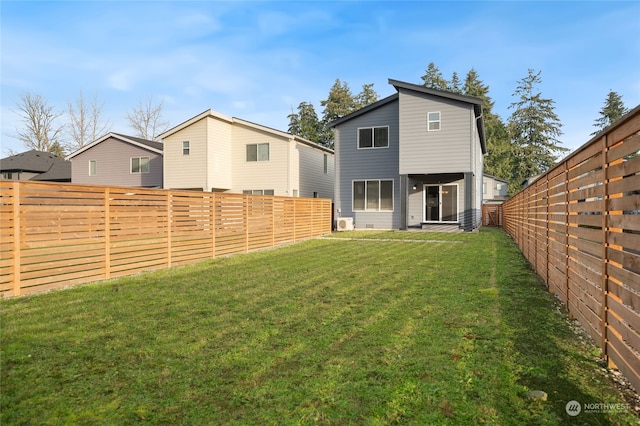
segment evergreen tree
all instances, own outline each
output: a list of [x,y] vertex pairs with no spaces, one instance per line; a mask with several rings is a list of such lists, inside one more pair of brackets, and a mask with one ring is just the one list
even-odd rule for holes
[[333,130],[328,127],[329,123],[348,114],[375,102],[378,100],[378,95],[373,88],[373,83],[363,85],[361,92],[354,96],[347,82],[343,82],[339,79],[336,79],[329,92],[327,99],[320,102],[323,108],[322,120],[318,120],[313,105],[307,102],[302,102],[298,107],[298,113],[293,112],[288,116],[289,120],[289,132],[325,146],[332,148],[334,143]]
[[484,158],[484,169],[485,173],[510,181],[512,173],[513,157],[513,152],[506,127],[501,118],[492,112],[494,104],[489,95],[489,86],[484,84],[479,78],[477,72],[473,68],[467,73],[463,88],[464,94],[482,99],[483,117],[487,147],[487,154]]
[[321,101],[321,105],[324,107],[322,119],[322,123],[323,129],[321,133],[320,144],[333,148],[334,143],[333,130],[327,126],[329,123],[354,111],[356,107],[354,98],[347,82],[343,82],[338,79],[336,79],[329,92],[327,99]]
[[592,133],[592,136],[598,133],[605,128],[612,124],[621,117],[628,112],[628,111],[623,102],[621,95],[614,91],[610,91],[605,102],[603,107],[600,111],[600,116],[594,122],[594,126],[598,129]]
[[438,67],[437,68],[433,62],[430,62],[425,72],[425,75],[422,76],[423,84],[426,87],[439,90],[448,90],[449,83],[443,76]]
[[340,79],[336,79],[330,90],[326,100],[321,101],[321,105],[324,107],[323,114],[323,122],[327,123],[344,116],[355,110],[356,106],[354,98],[347,82],[341,82]]
[[556,154],[569,151],[561,146],[558,137],[562,134],[561,129],[562,125],[554,110],[554,101],[550,99],[544,99],[535,86],[541,83],[540,73],[529,68],[528,76],[519,81],[513,96],[518,97],[517,101],[512,103],[508,108],[514,110],[508,120],[508,130],[513,149],[514,159],[510,188],[510,193],[514,195],[520,188],[520,184],[526,179],[544,172],[552,166],[557,159]]
[[314,142],[319,143],[322,130],[322,126],[315,111],[314,107],[311,103],[305,102],[301,102],[298,107],[298,113],[293,112],[288,116],[289,120],[289,125],[288,132]]
[[376,102],[378,100],[378,96],[377,92],[373,89],[374,83],[368,84],[363,84],[361,92],[355,96],[354,101],[355,107],[355,111]]

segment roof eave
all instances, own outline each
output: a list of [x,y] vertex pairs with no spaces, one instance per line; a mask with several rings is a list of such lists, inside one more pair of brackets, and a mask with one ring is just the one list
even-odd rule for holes
[[398,99],[398,92],[371,104],[349,114],[333,121],[328,123],[328,127],[334,127],[359,116],[370,111],[378,108],[385,105]]

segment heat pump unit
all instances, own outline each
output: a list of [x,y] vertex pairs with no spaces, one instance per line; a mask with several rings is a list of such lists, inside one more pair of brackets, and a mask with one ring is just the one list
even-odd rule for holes
[[353,218],[349,217],[342,217],[337,219],[337,230],[340,231],[350,231],[354,229],[353,226]]

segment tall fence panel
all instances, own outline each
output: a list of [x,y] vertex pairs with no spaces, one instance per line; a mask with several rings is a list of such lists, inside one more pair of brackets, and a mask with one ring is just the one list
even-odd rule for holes
[[528,260],[547,284],[550,291],[563,301],[570,315],[578,320],[591,337],[600,345],[605,357],[629,379],[636,389],[640,390],[640,105],[612,126],[608,128],[503,205],[503,227],[514,239]]
[[331,200],[183,191],[171,191],[121,187],[103,187],[23,181],[0,181],[0,296],[8,297],[191,263],[218,256],[266,248],[331,233]]

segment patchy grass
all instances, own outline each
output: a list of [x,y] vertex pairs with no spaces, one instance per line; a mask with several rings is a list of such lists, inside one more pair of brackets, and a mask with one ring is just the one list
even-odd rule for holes
[[[577,340],[567,321],[510,239],[499,230],[487,229],[475,234],[439,234],[391,232],[343,233],[331,239],[317,239],[277,249],[216,259],[194,265],[43,294],[1,301],[1,424],[208,424],[552,424],[574,421],[580,424],[635,424],[637,420],[628,410],[604,413],[582,413],[575,419],[565,413],[566,403],[625,403],[613,386],[598,370],[596,349]],[[529,389],[548,392],[548,401],[531,401],[524,396]]]

